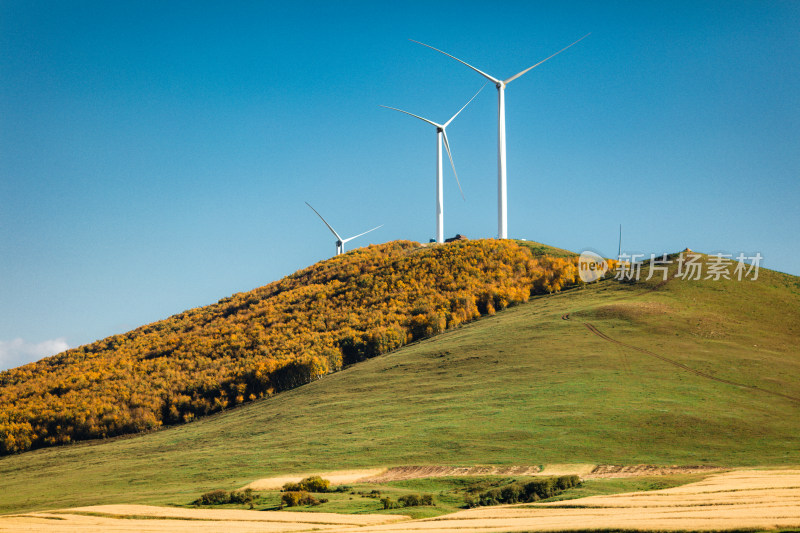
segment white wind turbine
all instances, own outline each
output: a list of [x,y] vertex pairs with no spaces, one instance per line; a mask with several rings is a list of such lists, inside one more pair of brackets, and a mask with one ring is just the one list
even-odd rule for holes
[[504,91],[507,84],[525,74],[529,71],[581,41],[591,34],[587,34],[571,44],[539,62],[507,79],[501,80],[490,75],[454,56],[424,43],[411,39],[410,40],[448,56],[472,69],[495,84],[498,91],[498,238],[507,239],[507,201],[506,156],[505,111]]
[[436,243],[444,243],[443,216],[443,175],[442,152],[442,141],[443,141],[460,191],[463,199],[464,195],[455,168],[446,132],[446,128],[460,113],[481,91],[485,85],[484,84],[475,95],[444,124],[440,124],[401,109],[381,105],[381,107],[398,111],[419,119],[437,128],[437,137],[436,144],[437,148],[436,185]]
[[344,239],[340,236],[324,218],[307,202],[305,202],[308,207],[312,209],[334,235],[336,238],[336,255],[344,254],[344,244],[356,238],[366,234],[375,230],[383,226],[382,225],[378,226],[360,234]]

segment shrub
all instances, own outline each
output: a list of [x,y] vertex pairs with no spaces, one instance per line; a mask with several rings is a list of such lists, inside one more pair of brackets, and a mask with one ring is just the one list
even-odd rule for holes
[[409,494],[398,498],[398,504],[403,507],[408,507],[430,505],[434,505],[432,495],[428,494],[423,495],[415,494]]
[[399,504],[403,507],[409,507],[422,505],[419,496],[414,494],[411,494],[402,496],[398,499]]
[[293,492],[297,492],[302,491],[319,493],[330,492],[330,481],[319,476],[310,476],[297,483],[289,482],[283,485],[282,491]]
[[196,505],[220,505],[229,502],[229,497],[228,492],[220,489],[218,490],[214,490],[207,492],[198,498],[194,501],[192,503]]
[[319,493],[328,492],[330,485],[330,481],[319,476],[311,476],[300,481],[301,489],[310,492],[314,492]]
[[303,491],[291,491],[287,492],[284,492],[281,497],[282,504],[288,507],[291,507],[303,505],[317,505],[322,502],[319,501],[307,492]]
[[383,509],[393,509],[397,507],[397,503],[392,500],[392,499],[388,497],[385,497],[380,500],[383,505]]
[[254,499],[253,491],[250,487],[242,491],[232,491],[229,496],[229,502],[232,503],[253,504]]
[[517,503],[525,500],[525,493],[524,489],[522,485],[518,483],[514,483],[503,487],[500,491],[501,500],[505,503]]
[[224,504],[229,502],[229,493],[224,490],[218,489],[205,493],[197,500],[192,503],[199,505],[217,505]]
[[580,485],[580,477],[576,475],[570,475],[568,476],[559,476],[556,480],[556,487],[560,490],[566,490],[573,487]]
[[535,495],[538,499],[543,499],[551,497],[556,493],[556,486],[554,478],[543,478],[539,479],[536,479],[524,485],[525,496],[527,501],[532,501]]
[[510,503],[531,502],[552,497],[570,488],[580,485],[580,478],[574,475],[556,477],[538,478],[526,483],[511,483],[499,488],[494,488],[479,494],[477,499],[471,496],[465,497],[465,505],[469,507],[494,505]]
[[501,490],[496,488],[490,490],[483,493],[479,496],[480,505],[499,505],[502,501]]
[[248,488],[241,491],[233,491],[229,492],[220,489],[208,492],[202,495],[192,503],[195,505],[220,505],[232,503],[237,504],[249,504],[252,509],[255,496],[252,489]]

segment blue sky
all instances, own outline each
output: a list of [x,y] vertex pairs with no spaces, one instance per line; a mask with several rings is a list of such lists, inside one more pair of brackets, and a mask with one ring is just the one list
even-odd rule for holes
[[[407,39],[416,39],[442,49],[497,77],[507,78],[591,31],[590,37],[510,84],[506,92],[508,150],[509,234],[578,251],[589,248],[609,256],[616,255],[618,224],[624,224],[623,251],[650,254],[690,248],[706,252],[762,254],[763,266],[800,275],[797,231],[800,225],[800,2],[422,2],[58,2],[0,1],[0,369],[117,333],[265,284],[333,254],[334,240],[303,201],[308,201],[347,237],[383,223],[383,228],[351,243],[350,247],[398,239],[426,241],[434,235],[435,129],[414,119],[378,106],[389,104],[443,123],[477,91],[484,79],[461,64]],[[466,200],[461,199],[450,170],[445,166],[445,235],[496,236],[496,91],[490,84],[447,129]]]

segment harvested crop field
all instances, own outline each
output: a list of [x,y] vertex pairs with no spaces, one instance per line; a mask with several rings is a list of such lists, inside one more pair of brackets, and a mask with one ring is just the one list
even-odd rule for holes
[[543,467],[539,466],[466,466],[462,467],[441,465],[410,466],[324,472],[313,472],[259,479],[241,488],[250,488],[257,491],[270,490],[278,490],[287,482],[298,482],[305,477],[317,475],[329,480],[333,485],[356,483],[382,483],[404,480],[437,477],[493,476],[533,476],[537,475],[550,476],[575,474],[584,479],[631,477],[697,473],[709,473],[719,471],[719,468],[706,466],[599,465],[586,464],[548,464]]
[[370,528],[366,531],[488,532],[557,531],[583,529],[610,529],[660,531],[704,530],[793,528],[800,526],[800,470],[732,471],[713,475],[702,481],[670,489],[646,492],[591,497],[561,502],[480,508],[460,512],[436,518]]
[[240,533],[263,532],[275,533],[313,531],[340,531],[356,526],[360,531],[363,526],[382,524],[395,521],[407,521],[408,517],[400,515],[353,515],[330,513],[273,511],[221,510],[172,508],[138,505],[104,505],[0,517],[0,531],[53,532],[196,532],[231,532]]
[[[305,477],[317,475],[331,481],[333,485],[355,483],[381,483],[404,480],[435,477],[464,476],[524,476],[542,473],[541,467],[535,466],[471,466],[463,467],[426,465],[355,470],[344,470],[329,472],[316,472],[259,479],[250,483],[242,488],[250,488],[257,491],[262,490],[278,490],[287,482],[298,482]],[[548,475],[557,475],[553,473],[548,471]],[[591,466],[588,471],[584,466],[586,472],[591,471]]]
[[250,488],[255,491],[276,490],[280,490],[283,485],[290,482],[296,483],[307,477],[317,475],[328,480],[334,485],[349,484],[368,478],[381,475],[388,470],[385,468],[375,468],[373,469],[341,470],[329,472],[312,472],[308,473],[265,478],[254,481],[243,487],[243,489]]
[[613,478],[651,476],[682,474],[698,474],[718,472],[721,468],[709,466],[665,466],[643,465],[598,465],[586,474],[579,473],[583,479]]
[[559,502],[471,509],[435,518],[412,520],[396,515],[343,515],[327,513],[187,509],[124,505],[101,506],[0,517],[0,531],[84,532],[119,531],[165,532],[170,531],[283,532],[296,531],[383,532],[420,531],[438,533],[552,531],[604,529],[663,531],[795,528],[800,527],[800,469],[792,470],[741,470],[711,475],[703,481],[664,490],[591,497]]

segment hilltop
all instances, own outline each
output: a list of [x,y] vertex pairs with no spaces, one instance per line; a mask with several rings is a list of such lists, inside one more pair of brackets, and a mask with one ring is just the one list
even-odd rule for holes
[[257,479],[291,473],[411,465],[538,465],[555,463],[743,466],[800,465],[797,437],[800,426],[800,278],[762,269],[757,280],[658,280],[624,283],[608,280],[567,291],[534,296],[528,301],[436,336],[356,364],[295,389],[180,426],[138,436],[39,450],[0,459],[5,492],[0,511],[109,503],[185,504],[209,489],[241,487]]
[[347,365],[379,355],[530,299],[531,295],[555,291],[578,282],[574,254],[535,243],[485,240],[430,246],[401,241],[363,248],[323,261],[263,287],[223,299],[219,303],[179,313],[167,319],[20,367],[0,373],[0,453],[13,453],[39,447],[140,432],[182,423],[316,380]]

